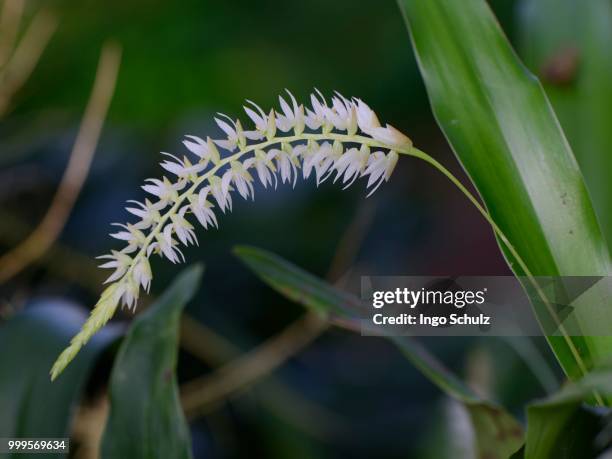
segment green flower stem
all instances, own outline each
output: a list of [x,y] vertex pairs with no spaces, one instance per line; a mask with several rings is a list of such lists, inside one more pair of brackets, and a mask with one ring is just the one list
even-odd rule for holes
[[[412,147],[403,149],[395,149],[398,153],[417,158],[424,161],[432,166],[450,180],[468,199],[488,222],[494,231],[516,261],[529,280],[546,307],[548,312],[556,323],[567,345],[583,375],[587,374],[588,370],[575,345],[551,304],[522,258],[493,219],[489,213],[471,192],[445,167],[435,159],[426,153],[418,149]],[[598,404],[605,406],[604,401],[600,394],[594,392],[594,398]]]

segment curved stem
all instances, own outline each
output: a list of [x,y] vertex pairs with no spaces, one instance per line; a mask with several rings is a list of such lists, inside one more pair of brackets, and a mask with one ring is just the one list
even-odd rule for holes
[[[447,178],[462,192],[481,214],[490,225],[498,237],[511,254],[527,277],[546,307],[548,312],[555,321],[565,341],[583,376],[588,373],[588,369],[575,345],[546,296],[522,258],[500,228],[493,219],[489,213],[473,194],[445,167],[435,159],[426,153],[413,147],[406,149],[397,149],[398,153],[404,154],[410,156],[423,160],[440,172]],[[606,406],[600,394],[594,393],[595,400],[603,406]]]
[[488,212],[471,192],[444,166],[432,157],[418,149],[412,147],[411,152],[397,151],[400,153],[406,154],[423,160],[432,166],[448,178],[468,199],[476,208],[487,221],[515,259],[521,268],[528,277],[533,277],[529,269],[518,253]]

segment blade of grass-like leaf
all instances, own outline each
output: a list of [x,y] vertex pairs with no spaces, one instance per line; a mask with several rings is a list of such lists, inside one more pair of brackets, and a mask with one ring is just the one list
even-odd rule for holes
[[112,371],[110,387],[111,408],[102,443],[102,458],[117,458],[122,457],[135,459],[172,458],[192,458],[189,430],[180,403],[175,372],[177,361],[180,316],[184,306],[193,296],[200,281],[202,269],[199,265],[184,270],[157,301],[146,311],[136,318],[120,349]]
[[612,181],[609,177],[612,166],[612,89],[612,54],[609,47],[612,42],[612,2],[599,0],[592,1],[572,0],[523,0],[519,5],[519,50],[529,68],[538,74],[573,148],[582,170],[610,248],[612,244]]
[[[507,237],[532,274],[536,276],[610,275],[609,255],[579,169],[540,84],[519,61],[484,0],[398,0],[409,28],[417,58],[437,121],[479,192],[491,216]],[[574,304],[578,322],[585,337],[549,337],[550,344],[567,374],[572,378],[580,377],[592,368],[607,365],[612,354],[612,338],[590,335],[604,323],[612,324],[612,296],[609,291],[598,292],[599,301],[586,304],[584,299]],[[501,245],[508,262],[517,275],[527,275],[505,246]],[[543,302],[536,301],[536,312],[542,321],[551,314]]]
[[[445,393],[463,404],[469,413],[476,438],[476,446],[480,457],[505,458],[519,449],[523,443],[521,426],[513,417],[498,406],[479,397],[422,346],[410,337],[402,336],[389,338],[396,344],[404,356],[422,373]],[[308,308],[324,314],[351,320],[358,320],[366,306],[359,298],[341,291],[274,254],[254,247],[241,246],[234,249],[234,253],[262,280],[284,296]]]

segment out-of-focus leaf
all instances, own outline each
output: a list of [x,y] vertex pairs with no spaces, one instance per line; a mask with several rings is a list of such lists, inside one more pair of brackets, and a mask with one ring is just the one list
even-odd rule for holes
[[[68,343],[72,335],[79,330],[86,318],[85,311],[69,303],[58,301],[40,301],[25,309],[0,327],[0,430],[0,437],[31,437],[48,438],[69,436],[69,428],[72,412],[94,363],[101,351],[119,335],[119,326],[109,326],[94,338],[60,379],[52,383],[49,379],[48,368],[58,352]],[[15,458],[24,457],[19,453]]]
[[612,169],[612,94],[612,55],[609,48],[612,41],[612,3],[606,0],[583,1],[579,0],[522,0],[519,10],[519,50],[528,67],[539,76],[573,148],[582,170],[610,248],[612,244],[612,181],[609,176]]
[[[609,275],[611,270],[609,254],[577,163],[538,80],[530,74],[518,59],[484,0],[399,0],[438,124],[478,190],[491,215],[534,276]],[[612,338],[600,334],[602,324],[612,324],[612,294],[608,291],[598,291],[595,298],[581,298],[573,303],[576,321],[584,337],[549,337],[549,342],[566,373],[573,378],[581,377],[592,368],[609,366],[612,353]],[[551,316],[545,302],[538,301],[533,303],[541,321],[550,322]],[[504,245],[500,244],[513,271],[522,276],[526,274]]]
[[136,318],[120,349],[112,371],[110,390],[111,408],[102,443],[102,458],[121,458],[141,459],[164,458],[192,458],[189,430],[180,403],[175,372],[177,361],[178,331],[180,316],[184,306],[192,297],[200,282],[202,267],[194,266],[183,271],[158,300],[151,307]]
[[[522,426],[509,414],[500,407],[479,397],[421,345],[410,337],[402,336],[388,338],[396,344],[404,356],[432,382],[448,395],[461,403],[468,412],[475,439],[474,447],[479,457],[496,458],[506,458],[520,448],[523,442]],[[310,309],[329,315],[358,322],[362,311],[368,308],[359,298],[341,291],[274,254],[254,247],[241,246],[234,249],[235,254],[261,279],[284,296]]]
[[527,411],[527,425],[525,459],[556,458],[596,458],[605,444],[600,444],[600,436],[604,423],[602,410],[597,410],[586,406],[582,403],[593,391],[609,396],[612,392],[612,373],[607,372],[589,374],[585,378],[567,386],[554,395],[548,398],[529,405]]

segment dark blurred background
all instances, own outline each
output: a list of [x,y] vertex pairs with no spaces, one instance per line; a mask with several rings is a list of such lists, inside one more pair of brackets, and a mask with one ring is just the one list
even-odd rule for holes
[[[333,1],[220,1],[65,0],[27,3],[27,16],[44,6],[54,11],[59,23],[33,74],[13,98],[11,109],[0,121],[0,246],[6,252],[26,237],[41,219],[62,176],[93,82],[101,47],[109,37],[122,44],[123,54],[116,90],[89,176],[65,227],[53,249],[0,288],[4,320],[35,299],[64,299],[91,308],[101,291],[101,273],[95,270],[93,257],[118,247],[109,236],[110,223],[130,220],[123,202],[144,197],[140,186],[145,178],[161,176],[160,151],[184,154],[182,135],[219,136],[212,119],[217,111],[244,118],[241,107],[247,97],[265,108],[278,106],[277,98],[287,87],[304,103],[315,86],[327,95],[335,91],[364,99],[384,121],[407,133],[417,145],[459,174],[463,174],[432,116],[401,15],[393,0]],[[179,377],[181,384],[210,372],[227,357],[226,344],[239,353],[255,347],[300,317],[305,312],[260,283],[230,252],[235,244],[251,244],[274,252],[317,275],[336,281],[344,275],[501,275],[510,274],[486,222],[446,179],[421,162],[402,157],[392,180],[368,200],[363,182],[343,191],[329,182],[317,189],[311,180],[273,191],[257,188],[255,203],[236,200],[233,213],[220,217],[220,230],[200,231],[200,247],[186,251],[187,261],[203,261],[207,269],[197,297],[186,310],[213,338],[204,344],[212,360],[206,362],[183,349],[179,358]],[[360,336],[339,330],[329,330],[273,373],[204,407],[190,422],[196,457],[386,457],[437,457],[435,443],[449,407],[440,392],[405,361],[393,346],[381,339]],[[424,341],[431,350],[474,385],[510,406],[519,417],[522,403],[544,392],[510,343],[498,339],[438,338]],[[516,1],[501,0],[490,3],[511,41],[515,38]],[[160,293],[181,268],[155,259],[152,294]],[[108,372],[109,362],[101,362],[88,391],[93,405]],[[547,348],[535,343],[547,360],[552,361]],[[123,311],[116,320],[128,320],[131,314]]]

